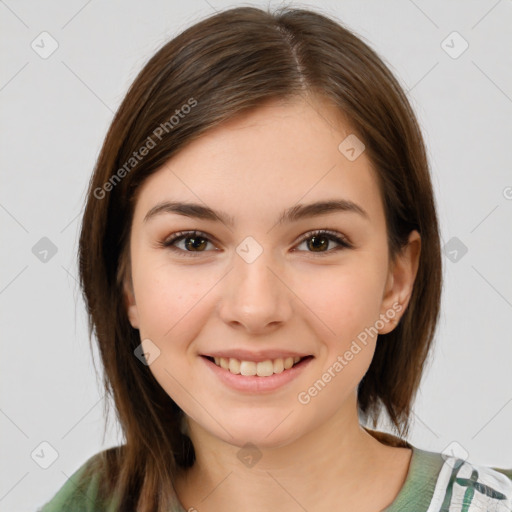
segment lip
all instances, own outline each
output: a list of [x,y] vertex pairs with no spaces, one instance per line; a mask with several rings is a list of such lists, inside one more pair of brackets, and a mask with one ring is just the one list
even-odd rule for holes
[[313,356],[301,356],[306,358],[295,365],[291,368],[280,373],[265,377],[236,375],[212,362],[205,356],[199,356],[209,370],[227,386],[238,391],[253,393],[262,393],[274,391],[289,383],[300,375],[310,363],[313,359]]
[[275,350],[259,351],[252,351],[234,349],[222,351],[212,352],[205,354],[200,354],[203,356],[214,357],[233,358],[242,361],[262,362],[268,360],[274,360],[279,358],[296,357],[303,358],[312,355],[295,352],[287,352]]

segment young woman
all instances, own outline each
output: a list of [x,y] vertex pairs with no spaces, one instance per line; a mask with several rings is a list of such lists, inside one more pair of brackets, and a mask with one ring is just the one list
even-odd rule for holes
[[[355,35],[327,17],[307,10],[283,9],[272,14],[252,7],[222,11],[188,29],[160,49],[139,74],[114,118],[92,177],[80,237],[80,275],[92,331],[99,342],[107,391],[113,398],[126,443],[93,456],[74,474],[43,511],[85,510],[140,511],[308,511],[355,510],[362,512],[512,510],[512,470],[482,467],[456,457],[422,450],[406,442],[411,409],[432,344],[439,312],[442,273],[437,216],[423,139],[406,96],[379,57]],[[375,430],[380,413],[386,413],[398,436]]]

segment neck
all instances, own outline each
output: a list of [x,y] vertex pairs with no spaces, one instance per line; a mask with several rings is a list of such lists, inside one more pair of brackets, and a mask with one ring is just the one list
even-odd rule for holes
[[[194,422],[190,422],[190,436],[196,450],[196,463],[185,474],[178,477],[176,488],[185,510],[199,510],[207,512],[212,510],[257,512],[276,509],[285,510],[313,510],[352,509],[364,510],[361,503],[370,496],[369,490],[385,488],[385,505],[389,504],[398,492],[406,476],[408,464],[402,470],[393,488],[389,490],[389,479],[385,484],[382,474],[392,467],[396,468],[398,457],[397,449],[384,446],[359,425],[357,414],[350,416],[339,414],[317,429],[286,445],[246,451],[246,463],[239,458],[240,448],[211,435]],[[400,454],[403,463],[405,454],[402,450]]]

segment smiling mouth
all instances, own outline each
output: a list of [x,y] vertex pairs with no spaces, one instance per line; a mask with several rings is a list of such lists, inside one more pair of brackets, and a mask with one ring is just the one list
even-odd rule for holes
[[292,368],[313,357],[312,355],[303,357],[293,357],[270,359],[258,362],[241,360],[233,358],[203,356],[211,362],[235,375],[267,377],[281,373]]

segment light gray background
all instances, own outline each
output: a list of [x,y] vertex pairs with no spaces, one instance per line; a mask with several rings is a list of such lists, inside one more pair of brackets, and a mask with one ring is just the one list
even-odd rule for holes
[[[1,75],[0,80],[1,160],[0,219],[2,231],[0,298],[2,339],[0,424],[1,436],[0,511],[30,511],[45,503],[84,461],[98,451],[121,442],[114,424],[103,444],[103,393],[98,388],[89,350],[83,303],[77,285],[76,251],[79,222],[86,186],[112,115],[144,62],[170,37],[211,12],[242,3],[211,0],[143,2],[94,0],[27,2],[0,0]],[[433,365],[423,382],[416,404],[410,443],[430,451],[465,450],[472,462],[512,468],[512,333],[512,174],[511,161],[512,109],[512,1],[348,1],[289,4],[313,7],[337,17],[367,41],[387,62],[407,91],[420,120],[428,146],[444,244],[464,243],[468,251],[443,255],[445,278],[441,320]],[[43,263],[31,250],[45,236],[59,249]],[[31,48],[32,41],[48,50],[50,41],[39,34],[45,30],[58,42],[58,49],[45,60]],[[457,59],[447,54],[461,49],[462,41],[449,35],[456,30],[470,45]],[[52,460],[45,440],[59,453],[47,470],[39,466]],[[250,5],[266,6],[268,2],[254,2]]]

